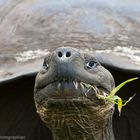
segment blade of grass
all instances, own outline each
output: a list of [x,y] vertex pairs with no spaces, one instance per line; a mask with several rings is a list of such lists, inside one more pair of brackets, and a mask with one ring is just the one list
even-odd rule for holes
[[122,105],[123,107],[122,100],[119,96],[117,102],[118,102],[117,107],[118,105],[119,117],[121,115]]
[[125,81],[116,87],[110,92],[109,97],[113,97],[116,93],[117,92],[126,84],[139,78],[137,77],[133,78],[132,78]]
[[[126,84],[139,78],[137,77],[133,78],[132,78],[125,81],[113,89],[108,96],[101,95],[96,92],[96,97],[97,95],[98,99],[107,100],[112,103],[117,105],[117,106],[119,113],[119,117],[121,114],[122,107],[126,105],[135,95],[135,94],[126,101],[123,101],[119,96],[115,95],[117,92],[118,91]],[[93,89],[95,91],[97,91],[93,85],[87,84],[83,82],[80,83],[82,88],[84,89],[85,86],[88,90]]]

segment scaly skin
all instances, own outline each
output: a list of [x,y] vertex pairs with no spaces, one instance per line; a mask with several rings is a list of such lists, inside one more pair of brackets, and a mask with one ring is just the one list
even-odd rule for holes
[[[106,101],[99,100],[96,96],[95,91],[90,89],[86,94],[84,90],[87,89],[84,86],[84,89],[80,86],[80,82],[90,83],[97,87],[101,95],[104,92],[108,93],[114,86],[114,82],[113,78],[110,73],[97,62],[93,56],[72,48],[59,48],[47,56],[44,61],[43,68],[38,74],[36,80],[34,97],[37,110],[43,122],[49,127],[52,132],[54,140],[114,140],[114,137],[112,127],[112,117],[114,108],[113,105]],[[86,67],[87,63],[91,61],[95,63],[92,68]],[[72,81],[77,81],[78,87],[75,87]],[[71,55],[67,57],[65,56],[68,51]],[[63,53],[59,56],[60,51]]]
[[[76,105],[79,103],[73,102],[62,101],[60,102],[54,108],[54,106],[47,109],[44,104],[42,105],[38,105],[37,103],[37,109],[42,119],[50,129],[53,133],[54,140],[114,140],[111,123],[112,122],[111,118],[112,118],[113,111],[113,107],[111,104],[107,103],[103,105],[92,106],[92,103],[87,105],[82,104],[80,105]],[[72,106],[68,106],[68,104],[70,105]]]

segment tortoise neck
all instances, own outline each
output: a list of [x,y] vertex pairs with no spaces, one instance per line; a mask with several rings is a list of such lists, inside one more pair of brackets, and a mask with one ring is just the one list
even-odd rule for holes
[[[114,140],[114,136],[112,128],[112,117],[107,120],[104,122],[99,122],[98,125],[91,122],[88,117],[84,116],[74,117],[73,115],[72,119],[66,119],[64,122],[62,118],[61,118],[62,120],[56,123],[58,123],[54,129],[53,127],[53,139],[56,140]],[[106,125],[102,127],[102,124]]]
[[92,106],[70,108],[66,110],[62,109],[48,109],[42,114],[44,114],[42,118],[45,118],[44,121],[49,128],[51,129],[53,136],[54,140],[114,140],[114,136],[112,126],[112,117],[114,110],[114,109],[113,105],[107,104],[103,105],[99,105],[94,107]]

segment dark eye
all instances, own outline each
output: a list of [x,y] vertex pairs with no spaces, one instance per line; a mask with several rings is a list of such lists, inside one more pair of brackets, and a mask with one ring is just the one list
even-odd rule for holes
[[48,65],[44,60],[43,64],[43,68],[47,70],[48,69]]
[[91,61],[86,64],[86,65],[88,69],[92,69],[96,68],[98,64],[96,63],[98,62],[92,61]]

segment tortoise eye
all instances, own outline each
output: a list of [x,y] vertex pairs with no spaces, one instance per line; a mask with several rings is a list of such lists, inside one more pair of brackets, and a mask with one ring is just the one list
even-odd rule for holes
[[96,63],[98,62],[92,61],[91,61],[86,64],[86,65],[88,69],[92,69],[96,68],[98,64]]

